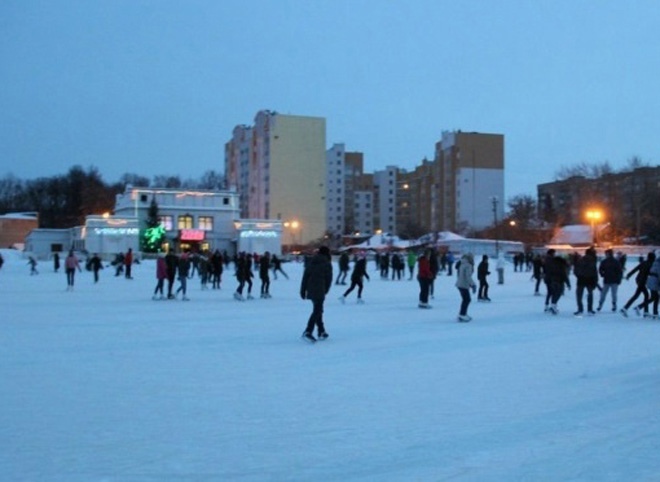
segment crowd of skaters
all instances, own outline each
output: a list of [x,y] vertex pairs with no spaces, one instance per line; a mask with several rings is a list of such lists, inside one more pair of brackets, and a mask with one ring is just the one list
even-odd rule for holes
[[[560,299],[575,285],[576,316],[593,315],[609,307],[627,318],[631,309],[638,316],[658,319],[660,260],[653,251],[638,258],[637,266],[627,271],[625,254],[607,250],[599,261],[594,247],[588,247],[583,252],[561,257],[553,248],[542,254],[521,253],[513,256],[514,271],[529,271],[534,282],[534,295],[540,296],[541,283],[545,286],[545,311],[557,315]],[[259,278],[261,299],[270,299],[270,275],[276,280],[278,273],[288,279],[281,260],[272,253],[238,253],[232,256],[220,251],[191,252],[184,250],[178,255],[171,251],[159,255],[156,262],[156,286],[153,293],[153,300],[178,299],[188,301],[188,280],[199,277],[201,290],[221,288],[223,271],[233,262],[236,287],[233,296],[238,301],[252,300],[255,272]],[[456,277],[455,285],[459,294],[458,322],[472,321],[468,311],[474,293],[478,301],[491,302],[488,278],[491,274],[491,260],[484,254],[477,266],[472,253],[464,253],[457,261],[450,251],[441,252],[434,248],[402,252],[374,253],[375,267],[382,280],[397,281],[417,279],[419,286],[419,309],[429,309],[436,278],[442,274]],[[313,300],[313,311],[303,337],[314,337],[310,330],[317,326],[317,335],[322,339],[327,337],[322,319],[323,301],[331,285],[349,285],[338,299],[343,303],[355,290],[358,304],[363,304],[364,279],[369,280],[366,250],[354,253],[342,252],[337,259],[338,273],[336,280],[332,275],[332,260],[326,246],[305,258],[305,268],[301,284],[301,298]],[[131,267],[137,261],[129,248],[126,253],[119,253],[111,264],[115,269],[115,274],[132,280]],[[68,291],[73,291],[76,271],[82,271],[77,255],[71,249],[64,261]],[[618,305],[618,288],[622,281],[635,277],[636,291],[620,309]],[[94,273],[94,282],[99,282],[99,272],[103,267],[100,257],[96,254],[86,259],[85,268]],[[504,284],[504,258],[501,254],[495,262],[498,284]],[[38,274],[36,258],[31,257],[28,262],[32,274]],[[53,260],[56,273],[60,268],[60,258],[56,253]],[[308,288],[311,282],[323,283],[320,289]],[[321,275],[310,274],[315,268],[321,271]]]

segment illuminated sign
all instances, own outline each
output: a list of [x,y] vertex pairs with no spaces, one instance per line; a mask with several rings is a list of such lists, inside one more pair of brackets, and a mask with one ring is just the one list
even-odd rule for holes
[[180,229],[180,241],[203,241],[205,238],[205,231],[197,229]]
[[119,236],[133,235],[137,236],[139,233],[139,228],[123,228],[105,227],[103,228],[94,228],[93,230],[94,234],[98,235]]
[[261,231],[248,230],[240,232],[240,238],[274,238],[278,237],[278,233],[274,231]]

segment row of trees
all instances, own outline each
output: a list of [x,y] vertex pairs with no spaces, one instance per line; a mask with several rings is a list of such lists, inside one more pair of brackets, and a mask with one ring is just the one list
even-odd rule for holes
[[17,212],[38,212],[39,222],[41,228],[67,228],[83,224],[87,215],[109,212],[114,210],[116,195],[124,192],[127,185],[139,187],[148,187],[152,186],[174,188],[219,190],[225,187],[224,176],[212,170],[208,171],[199,179],[189,179],[183,180],[178,176],[157,175],[151,180],[146,177],[129,173],[122,175],[119,181],[114,183],[106,183],[96,167],[91,167],[86,170],[79,166],[74,166],[64,175],[37,178],[33,180],[22,180],[10,174],[0,179],[0,213]]

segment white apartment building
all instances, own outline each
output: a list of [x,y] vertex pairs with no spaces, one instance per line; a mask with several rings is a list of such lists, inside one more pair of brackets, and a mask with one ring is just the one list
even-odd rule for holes
[[504,213],[504,136],[497,134],[469,133],[458,131],[449,132],[445,131],[436,146],[436,161],[439,165],[440,172],[441,214],[442,218],[441,228],[459,232],[468,229],[482,229],[494,224],[495,213],[500,220]]
[[326,151],[326,206],[327,228],[328,232],[335,236],[340,236],[344,234],[346,222],[345,218],[346,208],[345,173],[345,147],[343,143],[336,144]]
[[388,233],[396,234],[397,230],[396,208],[397,194],[397,174],[399,169],[394,166],[387,166],[385,170],[374,172],[373,179],[374,186],[376,193],[376,218],[377,224],[376,228]]

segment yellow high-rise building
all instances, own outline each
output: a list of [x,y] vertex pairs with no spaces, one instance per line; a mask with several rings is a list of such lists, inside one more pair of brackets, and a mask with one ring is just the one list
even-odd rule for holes
[[255,219],[278,219],[284,223],[283,244],[305,244],[323,237],[326,231],[326,169],[325,165],[326,123],[325,118],[281,114],[263,109],[256,114],[254,126],[236,126],[232,138],[225,146],[225,172],[229,186],[238,190],[242,218]]

